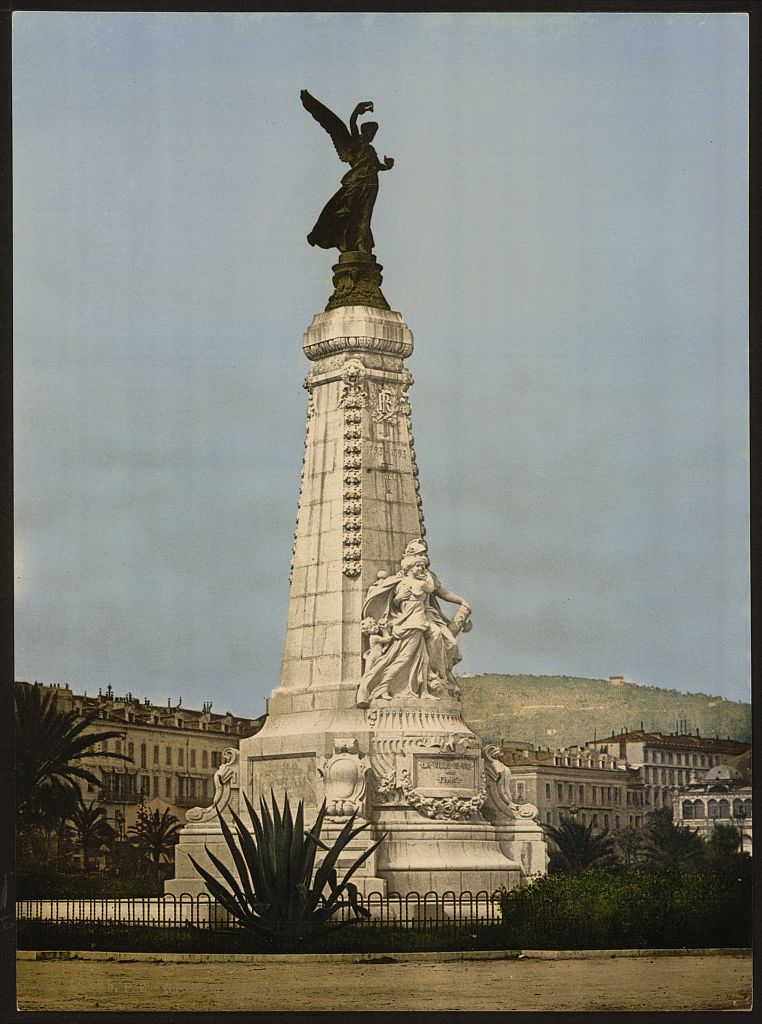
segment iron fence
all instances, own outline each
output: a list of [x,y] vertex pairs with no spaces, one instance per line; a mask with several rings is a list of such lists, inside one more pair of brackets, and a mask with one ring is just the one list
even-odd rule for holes
[[[65,898],[25,898],[16,903],[16,914],[18,922],[36,922],[48,924],[127,926],[162,929],[189,928],[226,931],[242,927],[237,919],[205,892],[195,895],[187,894],[168,894],[162,897],[97,898],[87,897]],[[432,929],[499,924],[502,919],[500,893],[483,890],[478,892],[417,892],[384,894],[377,892],[358,897],[358,903],[369,912],[369,916],[356,916],[348,905],[342,906],[334,916],[334,922],[351,922],[362,928],[385,927]]]

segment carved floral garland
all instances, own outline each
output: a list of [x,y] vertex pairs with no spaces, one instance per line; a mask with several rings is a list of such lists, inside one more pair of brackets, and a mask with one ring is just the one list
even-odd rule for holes
[[424,796],[414,789],[408,771],[404,769],[399,772],[399,782],[397,782],[394,773],[383,777],[376,783],[376,796],[382,801],[395,801],[404,802],[428,818],[443,820],[462,821],[478,819],[487,798],[486,789],[481,789],[471,798],[456,797],[433,798]]
[[361,520],[362,410],[366,401],[365,368],[361,360],[351,359],[344,364],[342,375],[342,392],[340,403],[344,410],[343,481],[343,503],[342,572],[348,576],[358,576],[361,571]]
[[298,531],[299,521],[299,513],[301,509],[301,501],[304,479],[309,436],[310,422],[314,414],[314,393],[313,395],[314,384],[310,373],[305,378],[303,385],[309,394],[307,409],[307,426],[305,434],[304,449],[300,478],[300,483],[298,500],[297,505],[297,518],[295,526],[291,557],[289,576],[289,582],[292,581]]
[[414,480],[419,521],[420,537],[425,539],[426,533],[423,511],[423,502],[420,492],[419,469],[417,464],[412,427],[412,411],[407,392],[414,382],[413,375],[406,368],[403,372],[402,396],[400,404],[400,409],[407,422],[412,472]]

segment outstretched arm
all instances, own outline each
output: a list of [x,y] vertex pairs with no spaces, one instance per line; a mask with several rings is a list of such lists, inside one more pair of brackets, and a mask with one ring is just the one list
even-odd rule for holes
[[384,159],[383,163],[379,162],[378,170],[383,171],[391,169],[394,165],[394,159],[384,155]]
[[365,113],[373,111],[373,101],[364,101],[357,104],[350,118],[350,130],[353,138],[357,138],[359,135],[359,131],[357,127],[357,117]]
[[440,584],[435,592],[436,596],[449,603],[461,605],[470,611],[470,607],[464,599],[458,595],[447,590]]

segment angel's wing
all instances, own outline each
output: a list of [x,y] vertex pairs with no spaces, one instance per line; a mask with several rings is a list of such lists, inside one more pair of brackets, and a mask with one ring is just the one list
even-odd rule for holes
[[306,90],[301,90],[300,97],[305,108],[328,133],[341,160],[349,163],[353,142],[352,137],[347,127],[339,117],[314,97]]

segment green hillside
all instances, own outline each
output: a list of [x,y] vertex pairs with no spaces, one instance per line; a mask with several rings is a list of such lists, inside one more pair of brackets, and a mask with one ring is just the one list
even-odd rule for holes
[[483,739],[498,743],[501,739],[525,741],[543,747],[570,746],[606,736],[623,728],[638,729],[642,720],[645,729],[667,733],[675,732],[677,719],[687,719],[689,732],[700,731],[701,736],[751,741],[751,705],[698,693],[688,693],[631,683],[615,685],[608,680],[571,677],[485,674],[460,678],[467,722]]

